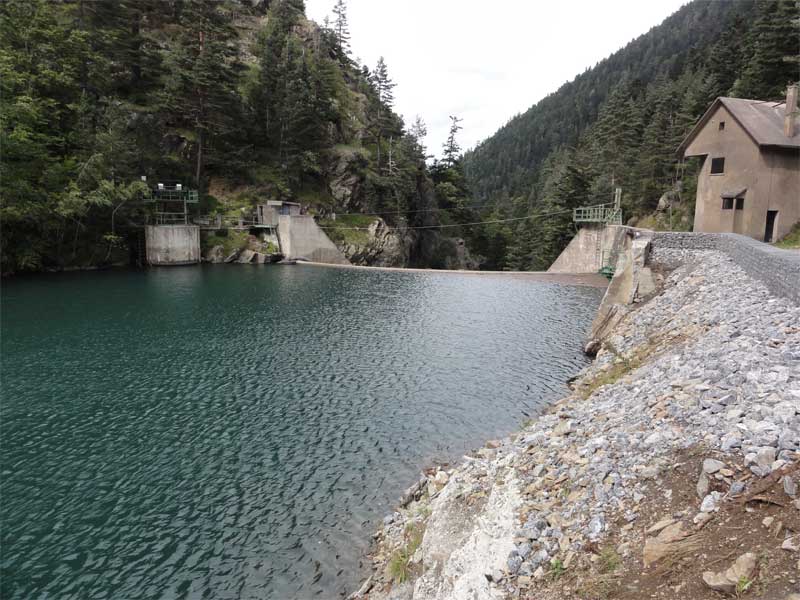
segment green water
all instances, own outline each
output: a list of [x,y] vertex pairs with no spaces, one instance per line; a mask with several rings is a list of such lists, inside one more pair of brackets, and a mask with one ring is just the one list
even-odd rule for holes
[[356,585],[371,532],[405,489],[431,461],[452,460],[486,439],[508,433],[564,391],[563,381],[585,364],[579,348],[602,290],[549,284],[510,278],[295,267],[215,266],[49,276],[2,283],[2,368],[0,416],[1,499],[0,594],[4,599],[261,598],[333,598]]

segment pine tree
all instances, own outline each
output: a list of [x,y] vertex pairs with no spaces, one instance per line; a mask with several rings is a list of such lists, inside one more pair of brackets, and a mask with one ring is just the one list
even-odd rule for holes
[[0,4],[0,144],[2,150],[0,166],[0,220],[3,224],[2,247],[2,272],[39,269],[43,266],[47,249],[65,237],[68,226],[73,226],[75,239],[83,228],[82,219],[87,202],[79,197],[77,203],[69,203],[69,192],[77,176],[78,154],[87,146],[93,125],[90,121],[81,127],[81,105],[87,106],[90,80],[87,68],[95,55],[85,31],[72,26],[72,13],[55,11],[50,3],[43,0],[13,0]]
[[381,55],[373,72],[368,75],[368,80],[374,92],[373,111],[372,127],[376,141],[376,161],[379,171],[381,167],[381,146],[385,135],[395,128],[395,120],[392,110],[394,100],[393,89],[396,85],[391,79],[388,72],[388,68],[383,57]]
[[417,115],[409,131],[408,137],[410,138],[414,152],[418,158],[424,161],[426,157],[426,148],[424,144],[424,140],[428,133],[426,124],[420,115]]
[[199,188],[202,184],[206,163],[214,160],[215,143],[221,145],[239,125],[237,118],[239,107],[238,87],[241,67],[233,41],[238,37],[222,5],[195,0],[184,5],[182,11],[184,25],[178,37],[176,45],[167,63],[169,70],[168,83],[164,99],[164,106],[174,126],[189,128],[192,132],[195,160],[194,181]]
[[748,40],[753,55],[746,63],[740,78],[734,85],[733,93],[739,97],[758,99],[778,99],[783,97],[787,84],[798,80],[800,76],[798,72],[799,57],[798,38],[800,34],[800,4],[795,0],[757,0],[757,17]]
[[743,55],[742,38],[742,33],[745,29],[742,17],[737,17],[721,34],[718,40],[709,51],[705,66],[709,75],[707,83],[709,88],[709,94],[706,99],[709,104],[716,97],[729,95],[732,88],[742,70]]
[[278,0],[270,6],[266,28],[260,33],[257,45],[258,69],[256,80],[248,92],[248,98],[256,121],[259,126],[254,134],[256,143],[280,154],[281,131],[284,126],[281,121],[281,112],[284,105],[287,88],[291,75],[288,71],[297,53],[303,52],[293,40],[292,30],[302,17],[302,3],[295,0]]
[[346,64],[351,53],[350,44],[350,34],[347,13],[347,8],[345,0],[336,0],[333,10],[335,17],[333,24],[333,31],[334,31],[342,64]]
[[374,70],[371,76],[371,80],[374,86],[380,103],[387,109],[392,109],[394,102],[393,88],[397,85],[391,79],[388,72],[388,68],[386,64],[383,56],[381,56],[378,61]]
[[452,115],[449,118],[451,122],[449,133],[446,141],[443,146],[443,155],[442,162],[449,167],[454,166],[458,161],[461,154],[461,148],[457,141],[457,134],[462,128],[460,125],[462,119]]

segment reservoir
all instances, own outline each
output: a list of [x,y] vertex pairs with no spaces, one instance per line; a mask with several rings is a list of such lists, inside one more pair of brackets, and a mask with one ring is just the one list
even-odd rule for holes
[[241,265],[51,275],[5,281],[2,286],[0,443],[2,475],[0,597],[9,599],[337,598],[357,585],[372,532],[426,465],[455,461],[487,440],[508,434],[566,392],[565,380],[587,364],[580,347],[604,290],[503,275],[467,275],[289,266],[264,267]]

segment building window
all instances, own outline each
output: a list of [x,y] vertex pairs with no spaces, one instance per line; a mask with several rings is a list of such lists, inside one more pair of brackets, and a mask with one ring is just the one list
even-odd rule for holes
[[725,128],[725,121],[720,121],[718,125],[718,127],[719,131],[723,131]]
[[722,209],[725,210],[729,210],[733,209],[734,205],[734,199],[732,198],[723,198]]
[[725,157],[720,157],[718,158],[712,158],[711,167],[711,174],[724,174],[724,169]]
[[744,204],[744,198],[742,197],[738,197],[734,200],[736,200],[735,205],[735,209],[738,210],[743,210]]

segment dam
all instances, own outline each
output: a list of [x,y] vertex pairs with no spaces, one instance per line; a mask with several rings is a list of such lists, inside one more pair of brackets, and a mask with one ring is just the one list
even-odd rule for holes
[[199,195],[196,190],[184,189],[181,183],[171,184],[158,183],[156,187],[149,189],[143,194],[142,202],[150,208],[144,228],[146,264],[153,266],[181,266],[201,263],[201,231],[238,230],[250,231],[257,234],[268,233],[278,244],[280,252],[287,261],[301,260],[327,264],[350,265],[349,261],[316,223],[313,216],[302,214],[300,204],[286,201],[270,201],[257,205],[251,216],[240,215],[234,218],[220,215],[192,217],[189,208],[199,203]]

